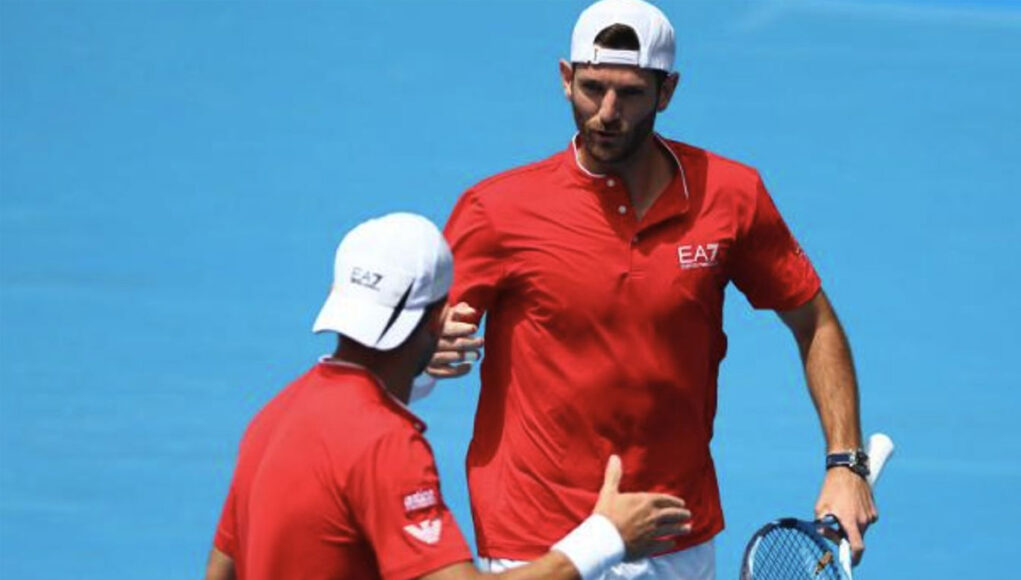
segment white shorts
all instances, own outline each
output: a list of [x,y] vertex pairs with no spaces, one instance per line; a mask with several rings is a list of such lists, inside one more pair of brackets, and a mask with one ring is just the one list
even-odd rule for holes
[[[706,542],[681,551],[631,562],[621,562],[601,577],[602,580],[715,580],[715,547],[712,539]],[[501,572],[524,565],[528,562],[505,559],[496,559],[480,558],[479,567],[484,572]]]

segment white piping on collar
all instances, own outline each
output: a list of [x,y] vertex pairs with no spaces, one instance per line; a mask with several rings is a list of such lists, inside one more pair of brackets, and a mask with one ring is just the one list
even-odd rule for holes
[[580,132],[576,132],[572,138],[571,143],[575,158],[576,166],[589,176],[602,179],[607,177],[607,175],[595,173],[588,170],[581,162],[577,146],[577,141],[580,135]]
[[[686,199],[690,199],[690,195],[684,167],[679,158],[662,137],[657,133],[653,133],[654,137],[659,144],[667,151],[673,159],[680,173]],[[574,154],[576,165],[582,171],[590,177],[602,179],[606,178],[607,174],[599,174],[588,170],[581,162],[577,146],[577,140],[581,132],[576,132],[571,141],[572,149]]]
[[367,368],[361,365],[331,358],[331,355],[326,354],[319,357],[319,362],[327,365],[352,369],[362,370],[371,376],[379,389],[394,402],[414,417],[419,424],[423,423],[414,412],[406,405],[385,388],[385,384],[377,375]]
[[668,151],[668,152],[674,160],[679,170],[686,199],[690,199],[690,196],[684,167],[679,158],[672,149],[659,134],[654,133],[654,137],[661,146]]

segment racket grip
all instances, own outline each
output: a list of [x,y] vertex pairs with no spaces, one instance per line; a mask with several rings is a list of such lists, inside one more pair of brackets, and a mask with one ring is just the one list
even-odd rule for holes
[[838,560],[848,580],[853,580],[853,568],[850,544],[846,537],[840,540],[838,548]]
[[868,483],[874,487],[887,461],[893,452],[895,447],[893,442],[890,437],[882,433],[875,433],[870,436],[866,451],[869,457],[869,470]]
[[[874,487],[894,449],[894,445],[890,437],[882,433],[874,433],[869,438],[866,448],[866,452],[869,457],[869,475],[867,479],[870,487]],[[847,579],[852,579],[852,560],[849,542],[841,527],[841,538],[838,545],[838,561]],[[828,514],[818,521],[823,524],[840,526],[834,515]]]

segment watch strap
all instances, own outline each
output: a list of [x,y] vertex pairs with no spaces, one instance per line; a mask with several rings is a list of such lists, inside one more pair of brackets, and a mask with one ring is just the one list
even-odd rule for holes
[[831,453],[826,455],[826,470],[830,469],[834,467],[847,467],[863,478],[867,478],[869,474],[869,469],[868,465],[869,461],[868,456],[865,451],[860,449],[850,451]]

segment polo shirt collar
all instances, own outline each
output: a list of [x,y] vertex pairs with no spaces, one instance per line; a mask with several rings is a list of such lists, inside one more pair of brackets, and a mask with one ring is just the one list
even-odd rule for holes
[[396,407],[395,410],[401,415],[410,420],[413,425],[420,433],[424,433],[426,429],[426,425],[407,405],[402,402],[386,389],[384,382],[375,374],[363,366],[352,363],[331,358],[331,355],[322,355],[319,359],[319,365],[325,368],[330,368],[348,371],[364,375],[372,381],[377,387],[379,392],[387,402]]
[[[662,204],[668,206],[663,210],[671,214],[682,214],[686,212],[690,203],[690,194],[688,181],[684,166],[679,156],[665,139],[661,137],[658,133],[654,133],[654,140],[668,153],[675,163],[677,170],[672,181],[668,184],[666,189],[650,210],[650,214],[661,214],[657,207]],[[575,133],[568,148],[564,153],[563,158],[564,164],[571,175],[584,186],[600,191],[609,189],[608,183],[617,178],[612,175],[595,173],[590,171],[581,164],[579,157],[578,145],[580,140],[580,133]]]

